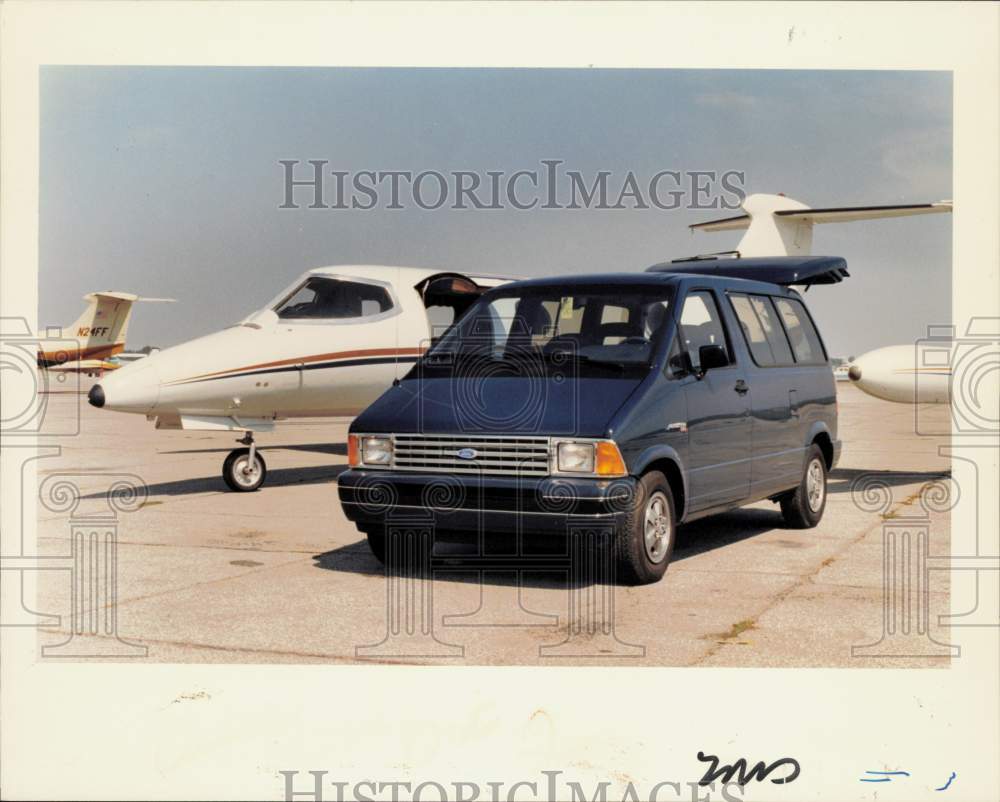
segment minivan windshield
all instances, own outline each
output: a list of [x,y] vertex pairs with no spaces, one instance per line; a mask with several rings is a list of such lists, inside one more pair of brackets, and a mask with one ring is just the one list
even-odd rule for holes
[[422,367],[444,370],[456,376],[471,372],[482,375],[483,363],[497,364],[527,362],[544,366],[573,364],[577,376],[647,372],[665,331],[672,291],[670,286],[636,287],[581,286],[531,286],[494,291],[477,301],[421,360]]

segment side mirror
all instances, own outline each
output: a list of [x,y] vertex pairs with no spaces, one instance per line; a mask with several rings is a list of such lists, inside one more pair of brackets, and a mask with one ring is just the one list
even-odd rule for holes
[[729,366],[729,360],[725,349],[722,345],[714,344],[701,346],[699,350],[700,372],[703,374],[709,370]]

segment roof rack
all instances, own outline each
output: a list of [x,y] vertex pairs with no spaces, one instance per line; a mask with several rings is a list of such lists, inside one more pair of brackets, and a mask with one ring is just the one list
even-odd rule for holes
[[671,260],[671,263],[687,262],[694,261],[714,260],[722,256],[730,256],[736,259],[742,258],[739,250],[730,250],[711,253],[679,258]]

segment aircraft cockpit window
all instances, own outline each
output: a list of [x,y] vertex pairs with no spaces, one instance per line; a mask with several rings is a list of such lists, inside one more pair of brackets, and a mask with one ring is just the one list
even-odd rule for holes
[[278,317],[285,320],[308,319],[344,319],[369,317],[389,311],[393,306],[391,297],[386,289],[378,285],[314,276],[309,278],[274,309]]

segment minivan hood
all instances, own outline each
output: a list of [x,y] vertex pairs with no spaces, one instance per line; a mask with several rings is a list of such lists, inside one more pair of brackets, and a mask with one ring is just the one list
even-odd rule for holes
[[553,377],[478,377],[466,378],[444,377],[438,378],[410,377],[388,390],[353,422],[350,429],[356,432],[383,433],[535,434],[553,436],[603,437],[614,415],[643,381],[645,376],[569,378]]

